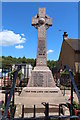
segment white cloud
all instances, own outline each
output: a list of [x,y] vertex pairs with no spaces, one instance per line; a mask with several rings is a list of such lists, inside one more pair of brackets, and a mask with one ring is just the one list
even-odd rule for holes
[[21,49],[25,46],[21,45],[18,45],[14,47],[17,49]]
[[55,52],[52,50],[48,50],[47,53],[48,54],[53,53],[51,52]]
[[24,37],[26,35],[22,34],[20,35]]
[[[6,30],[4,30],[0,32],[0,46],[9,46],[18,44],[25,43],[26,38],[22,36],[19,34],[14,33],[14,31]],[[24,35],[24,34],[23,33],[23,35]]]

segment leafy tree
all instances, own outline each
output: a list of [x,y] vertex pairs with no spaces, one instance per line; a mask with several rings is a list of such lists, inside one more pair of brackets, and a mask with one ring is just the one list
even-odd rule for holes
[[22,63],[26,63],[26,59],[25,56],[23,56],[22,61]]
[[[9,65],[16,64],[22,64],[20,63],[31,64],[33,68],[34,67],[36,66],[36,59],[25,58],[27,57],[23,56],[21,59],[21,57],[17,58],[10,56],[7,57],[3,56],[2,57],[2,64],[3,68],[9,68],[11,66]],[[58,61],[50,60],[48,60],[47,63],[48,67],[52,70],[55,66],[58,67]]]

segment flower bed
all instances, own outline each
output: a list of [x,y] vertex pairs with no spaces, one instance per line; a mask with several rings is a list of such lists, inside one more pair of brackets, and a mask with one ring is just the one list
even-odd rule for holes
[[[14,110],[15,106],[13,108],[12,104],[12,100],[11,103],[10,103],[7,115],[7,116],[9,119],[11,115],[11,111],[12,109],[12,114],[14,114]],[[3,116],[5,109],[5,104],[3,100],[1,101],[0,102],[0,109],[2,116]]]
[[[76,116],[80,116],[80,103],[78,103],[74,101],[73,100],[73,105],[74,115]],[[80,118],[78,119],[79,120],[80,120]],[[75,120],[77,120],[76,118]]]

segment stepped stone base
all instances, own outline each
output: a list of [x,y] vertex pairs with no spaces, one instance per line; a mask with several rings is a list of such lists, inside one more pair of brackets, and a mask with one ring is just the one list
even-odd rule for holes
[[35,104],[37,108],[43,109],[44,107],[41,103],[45,102],[50,104],[54,104],[58,106],[61,103],[65,103],[65,101],[64,97],[63,97],[61,92],[59,88],[57,87],[56,86],[53,78],[52,73],[47,66],[36,66],[32,72],[32,73],[31,77],[28,83],[28,86],[24,88],[23,89],[20,96],[16,99],[16,103],[19,104],[23,104],[27,107],[25,108],[29,108],[31,111],[31,107],[32,109]]
[[59,105],[61,103],[65,103],[65,100],[59,88],[57,87],[25,87],[22,92],[19,98],[19,103],[24,104],[29,106],[36,105],[41,106],[42,101],[43,102],[47,102],[51,104],[55,104]]

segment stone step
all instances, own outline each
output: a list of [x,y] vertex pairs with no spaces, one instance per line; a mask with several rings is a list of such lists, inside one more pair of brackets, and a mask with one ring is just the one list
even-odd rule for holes
[[20,96],[21,97],[41,97],[39,96],[44,97],[55,97],[53,96],[57,97],[54,95],[56,95],[60,97],[62,96],[62,94],[59,88],[57,87],[25,87],[22,91],[22,92]]
[[64,98],[59,88],[57,87],[25,87],[22,91],[21,95],[16,97],[15,102],[16,100],[17,105],[18,103],[22,104],[27,105],[25,104],[30,105],[34,105],[41,104],[43,102],[47,102],[51,104],[52,103],[58,104],[59,105],[61,103],[65,103],[66,101],[65,100],[65,96]]
[[[29,106],[24,106],[24,116],[27,117],[33,117],[34,113],[34,106],[31,108],[27,107]],[[36,117],[43,116],[45,116],[45,107],[41,108],[43,107],[40,108],[40,106],[38,107],[39,106],[35,106],[35,111]],[[59,115],[59,107],[56,105],[52,106],[49,106],[49,115]],[[17,110],[15,116],[16,117],[21,117],[22,111],[22,107],[19,107],[22,105],[17,105],[17,109],[15,110]],[[68,109],[63,107],[63,111],[65,115],[70,115],[69,110]]]
[[[33,113],[34,112],[34,108],[24,108],[24,113]],[[35,108],[36,113],[44,113],[45,112],[45,108]],[[50,113],[59,112],[59,108],[49,108],[49,111]]]
[[54,103],[58,105],[61,103],[66,103],[66,100],[62,98],[64,97],[55,97],[57,98],[53,97],[55,98],[51,97],[52,98],[48,97],[50,98],[46,97],[26,97],[28,98],[22,97],[16,97],[15,102],[16,104],[20,104],[24,105],[22,104],[31,106],[34,105],[41,105],[42,102],[44,102],[52,104]]

